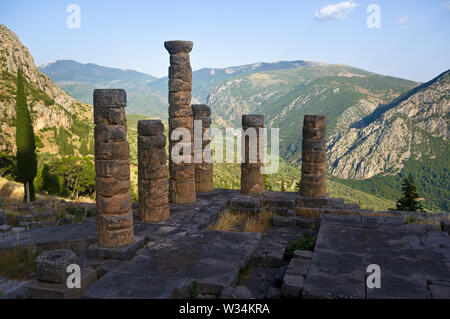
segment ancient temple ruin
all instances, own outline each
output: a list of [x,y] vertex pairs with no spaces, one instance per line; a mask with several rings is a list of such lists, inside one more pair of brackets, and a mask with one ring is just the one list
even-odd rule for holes
[[[170,218],[170,204],[187,204],[196,202],[196,194],[214,191],[210,138],[207,134],[211,126],[211,109],[206,105],[191,105],[192,73],[189,54],[194,44],[189,41],[168,41],[163,44],[170,54],[169,81],[169,154],[171,155],[176,144],[182,144],[187,147],[176,149],[188,150],[188,154],[181,154],[186,161],[176,163],[171,156],[167,159],[166,148],[166,140],[163,123],[159,120],[144,120],[138,122],[138,171],[139,219],[144,222],[161,222]],[[98,217],[98,245],[102,247],[119,247],[128,245],[134,242],[131,196],[129,192],[130,178],[129,147],[126,137],[127,130],[125,113],[126,99],[126,91],[119,89],[94,90],[95,144],[97,205]],[[301,208],[308,198],[326,199],[326,203],[312,202],[316,204],[328,204],[326,190],[326,129],[325,116],[315,115],[305,115],[303,130],[302,169],[300,196],[296,201]],[[242,140],[241,193],[250,196],[259,196],[265,193],[263,154],[264,146],[264,115],[247,114],[242,116]],[[198,133],[201,140],[194,143],[195,132],[193,123],[198,123]],[[189,133],[190,140],[183,140],[183,132]],[[169,177],[167,170],[167,160],[169,160]]]

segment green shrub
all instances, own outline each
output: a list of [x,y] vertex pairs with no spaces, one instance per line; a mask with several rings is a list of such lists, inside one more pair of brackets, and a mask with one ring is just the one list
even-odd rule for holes
[[294,241],[290,241],[288,246],[285,251],[285,254],[286,258],[292,258],[296,250],[308,250],[312,251],[314,247],[316,241],[316,237],[314,236],[304,236],[299,239],[300,240]]

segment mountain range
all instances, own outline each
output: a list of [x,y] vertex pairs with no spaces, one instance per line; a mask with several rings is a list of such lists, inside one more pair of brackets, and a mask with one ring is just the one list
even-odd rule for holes
[[[193,102],[206,103],[212,107],[213,126],[240,126],[241,114],[255,113],[264,114],[266,127],[280,127],[280,148],[287,165],[299,166],[301,159],[302,122],[304,114],[323,114],[327,116],[328,166],[331,180],[393,201],[400,196],[401,178],[407,174],[415,175],[426,208],[435,211],[450,211],[448,131],[449,121],[449,70],[427,83],[421,83],[374,73],[350,66],[298,60],[272,63],[257,63],[220,69],[206,68],[193,72]],[[0,29],[2,74],[0,82],[0,103],[6,106],[0,117],[0,136],[9,142],[1,144],[3,148],[11,148],[14,134],[12,127],[15,71],[18,64],[24,64],[31,95],[30,104],[38,139],[42,140],[43,150],[50,152],[61,151],[61,144],[72,143],[77,154],[82,143],[92,144],[92,107],[84,103],[92,103],[92,89],[97,88],[126,88],[128,98],[127,113],[142,114],[167,121],[167,77],[158,79],[148,74],[67,60],[56,61],[36,68],[28,51],[11,31],[2,25]]]

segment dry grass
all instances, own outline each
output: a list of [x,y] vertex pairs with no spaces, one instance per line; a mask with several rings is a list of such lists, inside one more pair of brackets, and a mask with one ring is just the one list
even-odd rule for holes
[[267,211],[263,211],[259,213],[246,219],[244,226],[244,232],[255,233],[265,233],[270,226],[273,216],[273,212]]
[[0,275],[10,279],[25,280],[28,274],[33,273],[35,269],[36,249],[31,245],[21,246],[11,249],[0,252]]
[[265,233],[270,226],[273,215],[273,213],[269,211],[265,211],[255,214],[249,214],[237,212],[230,211],[226,211],[220,215],[219,219],[216,224],[212,225],[209,230],[226,231],[233,231],[255,233]]

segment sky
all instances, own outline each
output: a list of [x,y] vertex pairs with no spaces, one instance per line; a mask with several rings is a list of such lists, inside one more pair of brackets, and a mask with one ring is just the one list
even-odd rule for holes
[[221,68],[259,62],[274,62],[284,60],[304,60],[355,66],[373,72],[423,82],[430,80],[450,67],[450,0],[417,0],[413,1],[395,0],[325,0],[304,1],[300,0],[172,0],[168,1],[142,0],[0,0],[0,22],[17,34],[24,45],[28,47],[38,66],[56,60],[69,59],[84,63],[94,63],[105,66],[136,70],[160,77],[166,76],[170,57],[162,44],[167,40],[190,40],[194,42],[191,63],[194,70],[206,67]]

